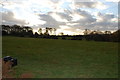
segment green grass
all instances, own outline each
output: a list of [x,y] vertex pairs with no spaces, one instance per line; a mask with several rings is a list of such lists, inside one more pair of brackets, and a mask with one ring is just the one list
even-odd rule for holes
[[24,73],[29,72],[33,73],[35,78],[117,78],[118,76],[118,43],[107,42],[103,42],[85,41],[68,40],[64,40],[44,39],[30,38],[10,37],[3,37],[3,42],[2,46],[3,50],[2,49],[3,56],[7,56],[8,55],[14,57],[18,59],[18,66],[14,68],[15,74],[16,72],[15,77],[19,77],[20,74]]

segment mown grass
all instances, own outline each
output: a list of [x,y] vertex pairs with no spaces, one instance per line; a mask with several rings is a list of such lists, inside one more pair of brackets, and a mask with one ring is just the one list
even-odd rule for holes
[[14,77],[18,77],[23,73],[29,73],[29,72],[33,74],[35,78],[117,78],[118,76],[118,43],[107,42],[103,42],[85,41],[67,40],[63,40],[45,39],[31,38],[11,37],[3,37],[2,44],[2,50],[3,56],[9,56],[7,55],[14,57],[18,59],[18,66],[14,68],[15,73]]

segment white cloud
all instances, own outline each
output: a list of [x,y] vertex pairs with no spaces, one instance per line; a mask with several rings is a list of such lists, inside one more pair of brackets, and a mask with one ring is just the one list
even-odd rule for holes
[[63,25],[58,27],[62,28],[60,29],[66,30],[70,30],[72,28],[65,25]]
[[[31,6],[30,8],[31,4],[30,2],[33,1],[31,0],[29,2],[23,1],[22,3],[22,0],[19,4],[19,2],[12,2],[12,6],[11,4],[8,4],[2,7],[8,10],[12,11],[13,15],[14,13],[14,18],[21,20],[25,20],[26,23],[30,23],[27,25],[31,26],[36,25],[43,24],[46,22],[39,19],[41,18],[33,12]],[[9,3],[11,2],[6,2]]]
[[82,15],[76,14],[72,14],[74,15],[70,15],[73,17],[72,21],[77,21],[81,19],[85,19],[84,18]]
[[[26,23],[29,23],[30,26],[35,27],[41,27],[45,28],[46,27],[50,27],[60,29],[57,31],[64,31],[67,35],[67,33],[72,34],[70,33],[75,34],[81,32],[80,29],[83,30],[87,28],[88,29],[92,29],[97,30],[95,29],[104,30],[113,30],[117,28],[117,24],[118,22],[117,17],[112,14],[97,13],[95,10],[100,11],[107,9],[108,6],[104,4],[103,3],[96,0],[97,1],[90,2],[91,0],[54,0],[24,0],[17,2],[17,0],[16,1],[12,1],[12,0],[8,2],[3,3],[5,4],[3,7],[4,11],[6,8],[6,11],[9,10],[9,12],[3,14],[3,22],[9,24],[17,23],[18,24],[26,25]],[[88,9],[88,11],[85,11],[84,8]],[[82,7],[82,11],[81,9]]]
[[73,26],[78,24],[80,23],[69,23],[69,22],[65,24],[68,26]]
[[101,2],[96,2],[98,3],[94,4],[94,8],[95,6],[96,8],[101,10],[106,9],[109,7]]

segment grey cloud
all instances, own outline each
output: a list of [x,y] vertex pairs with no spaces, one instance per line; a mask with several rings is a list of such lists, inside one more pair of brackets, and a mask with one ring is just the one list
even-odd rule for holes
[[[83,30],[87,28],[87,29],[96,30],[113,30],[117,29],[118,25],[118,23],[117,22],[113,22],[110,20],[116,17],[116,16],[112,14],[104,14],[98,13],[98,16],[102,18],[103,20],[99,22],[97,22],[97,18],[93,18],[93,17],[94,16],[89,13],[85,11],[78,9],[73,12],[68,10],[67,11],[66,9],[64,13],[55,13],[58,15],[63,19],[69,20],[68,21],[67,23],[65,22],[59,22],[55,20],[52,16],[49,15],[52,13],[54,12],[52,12],[47,14],[41,14],[39,15],[41,20],[45,21],[46,23],[42,25],[39,26],[43,27],[47,27],[60,28],[59,26],[61,25],[65,25],[71,27],[70,32],[72,29],[72,31],[76,29],[81,29]],[[24,25],[25,23],[25,21],[23,20],[19,20],[14,18],[14,13],[10,11],[7,12],[5,13],[6,12],[2,13],[2,18],[3,24],[19,24]],[[75,13],[84,17],[83,19],[80,19],[76,21],[72,21],[72,16],[71,18],[70,13],[71,15],[73,14]],[[72,24],[77,23],[74,25],[68,25],[66,24],[68,23]]]
[[98,13],[98,15],[101,19],[102,17],[102,21],[94,23],[96,24],[94,25],[99,25],[112,27],[117,27],[118,25],[117,26],[118,22],[115,22],[111,21],[112,19],[117,18],[115,15],[111,14],[104,14]]
[[[88,1],[82,2],[81,2],[77,0],[75,0],[75,4],[76,8],[85,8],[98,9],[105,9],[109,7],[103,3],[99,1],[92,1],[86,2]],[[101,6],[101,7],[100,8],[100,6]]]
[[63,19],[67,19],[65,20],[71,21],[72,19],[71,15],[70,17],[69,14],[60,12],[50,12],[47,14],[51,15],[49,14],[55,13],[61,17]]
[[72,14],[71,10],[65,9],[64,12],[68,15]]
[[88,23],[91,22],[89,23],[94,22],[96,21],[96,19],[92,17],[94,16],[89,13],[85,11],[83,11],[79,9],[76,11],[79,15],[80,15],[84,17],[85,19],[82,20],[85,21]]
[[26,24],[24,20],[21,20],[14,18],[14,13],[10,11],[6,11],[8,12],[2,12],[1,17],[2,15],[2,21],[1,19],[2,23],[3,24],[15,25],[13,24],[25,25]]
[[88,28],[86,29],[97,30],[116,30],[118,26],[118,23],[116,22],[111,21],[114,17],[115,19],[115,15],[111,14],[103,14],[99,13],[98,16],[102,18],[103,20],[99,22],[98,22],[96,18],[93,18],[93,14],[92,16],[91,14],[86,12],[86,11],[77,10],[76,12],[78,12],[76,13],[85,17],[85,19],[81,19],[77,21],[72,21],[68,22],[72,24],[75,23],[77,24],[70,27],[72,27],[81,29],[85,29]]
[[53,3],[57,3],[61,0],[49,0],[52,1]]
[[[71,15],[75,13],[84,17],[83,19],[80,19],[76,21],[72,21],[72,17],[67,14],[67,12],[63,13],[55,13],[58,15],[62,18],[68,20],[68,22],[64,23],[66,22],[59,22],[55,20],[55,19],[50,16],[51,13],[54,13],[52,12],[50,12],[50,13],[45,15],[45,14],[40,15],[41,19],[42,20],[46,21],[46,24],[42,25],[44,27],[54,27],[59,28],[60,25],[65,25],[71,27],[71,29],[78,29],[78,28],[83,30],[87,28],[87,29],[96,30],[115,30],[117,27],[118,22],[117,24],[117,22],[113,22],[110,20],[116,17],[112,14],[102,14],[100,13],[97,15],[103,19],[101,22],[97,22],[97,18],[93,17],[94,16],[89,13],[85,11],[83,11],[79,9],[77,10],[75,10],[74,13],[73,13],[69,11],[68,11]],[[74,25],[69,25],[71,24],[76,24]],[[67,24],[68,23],[70,24]]]
[[95,8],[95,4],[96,6],[97,2],[80,2],[76,1],[75,4],[76,7],[87,8]]
[[102,18],[105,22],[110,20],[114,18],[115,16],[112,14],[104,14],[98,13],[98,16]]
[[111,19],[115,18],[110,16],[110,15],[103,16],[105,15],[101,16],[103,19],[104,20],[100,22],[96,22],[92,25],[93,29],[106,30],[116,30],[118,27],[118,23],[116,22],[112,22]]
[[42,15],[38,15],[42,18],[40,19],[47,22],[46,23],[40,26],[45,27],[56,27],[57,29],[60,25],[64,25],[67,24],[63,22],[59,22],[54,19],[49,15],[44,14],[40,14]]
[[98,22],[94,23],[93,28],[93,29],[106,30],[116,30],[118,27],[118,23],[111,22],[109,21],[110,22],[105,21],[107,22]]
[[67,19],[65,20],[71,21],[72,19],[72,17],[67,14],[63,13],[56,13],[63,19]]
[[76,23],[77,24],[73,26],[79,28],[84,28],[88,26],[91,26],[89,25],[97,21],[95,20],[97,19],[93,18],[93,16],[91,14],[85,11],[81,11],[80,9],[78,10],[76,10],[75,13],[77,13],[79,15],[83,16],[85,18],[81,19],[80,19],[76,21],[70,21],[71,25],[72,23]]

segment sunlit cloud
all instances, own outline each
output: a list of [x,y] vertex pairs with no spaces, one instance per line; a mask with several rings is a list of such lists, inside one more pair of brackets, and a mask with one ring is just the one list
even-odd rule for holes
[[[10,0],[4,1],[6,0],[1,0],[0,3],[1,4],[3,4],[2,8],[0,8],[0,12],[3,12],[4,17],[3,18],[3,23],[11,24],[15,24],[26,25],[31,27],[34,28],[34,32],[36,32],[39,27],[43,28],[43,32],[45,27],[50,27],[55,28],[57,29],[56,34],[58,34],[62,32],[65,34],[83,34],[81,33],[85,30],[83,29],[106,30],[113,30],[117,29],[118,20],[118,16],[116,15],[116,11],[113,10],[118,8],[116,7],[119,5],[112,3],[120,0]],[[108,2],[112,2],[110,4],[106,3]],[[111,5],[114,4],[114,6]],[[6,12],[7,14],[4,13]],[[5,16],[6,14],[6,18]]]
[[111,19],[111,22],[115,22],[118,23],[118,18],[115,18]]
[[81,19],[85,19],[84,18],[82,15],[74,14],[70,16],[74,17],[73,18],[72,21],[76,21]]
[[50,16],[52,16],[56,21],[63,22],[69,22],[65,19],[62,19],[60,16],[55,13],[51,13]]
[[71,26],[73,26],[78,24],[80,23],[66,23],[66,25]]
[[68,30],[72,28],[65,25],[63,25],[59,27],[64,30]]
[[0,24],[2,21],[3,24],[12,25],[16,24],[21,25],[26,25],[27,24],[25,20],[15,18],[14,13],[10,11],[6,11],[8,12],[2,12],[2,14],[0,14],[1,17],[2,15],[2,20],[0,20]]
[[94,5],[97,9],[102,9],[100,10],[106,9],[109,7],[105,5],[101,2],[96,2],[98,3]]

